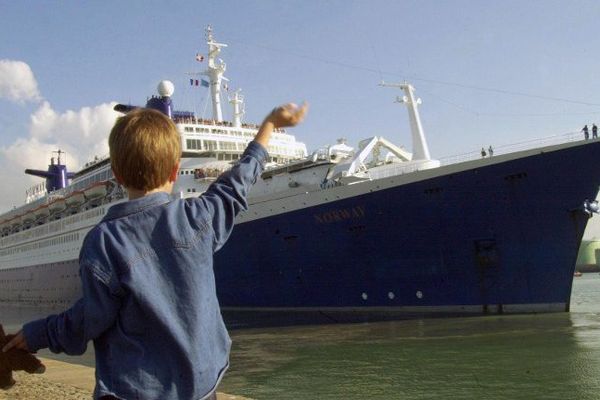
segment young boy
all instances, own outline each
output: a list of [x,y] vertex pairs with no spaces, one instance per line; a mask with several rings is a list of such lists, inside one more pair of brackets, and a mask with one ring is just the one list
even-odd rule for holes
[[101,222],[86,235],[79,257],[83,297],[65,312],[25,324],[22,330],[2,349],[18,348],[33,352],[43,348],[74,355],[85,353],[88,340],[93,340],[96,359],[96,383],[94,399],[215,399],[216,388],[227,368],[231,342],[222,319],[217,298],[213,270],[213,253],[221,248],[231,233],[236,215],[247,208],[246,194],[261,172],[267,156],[266,147],[274,128],[297,125],[303,118],[308,107],[288,104],[274,109],[265,119],[254,140],[248,146],[238,164],[224,174],[199,198],[172,200],[169,195],[178,174],[180,154],[180,139],[173,121],[158,111],[143,109],[134,111],[118,119],[109,136],[111,164],[116,179],[128,189],[129,201],[112,206]]

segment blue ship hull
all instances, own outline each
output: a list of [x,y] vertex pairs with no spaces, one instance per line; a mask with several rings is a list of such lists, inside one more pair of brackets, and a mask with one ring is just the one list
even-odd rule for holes
[[[226,245],[215,256],[215,274],[219,299],[229,326],[313,322],[340,320],[384,319],[418,315],[455,315],[491,313],[568,311],[577,253],[589,216],[583,209],[584,200],[595,200],[600,183],[600,141],[589,141],[506,155],[308,193],[302,200],[307,205],[294,209],[292,198],[254,204],[247,214],[256,217],[240,219]],[[67,307],[81,295],[77,258],[0,270],[0,302]]]
[[568,311],[574,267],[579,245],[589,217],[583,210],[583,200],[596,198],[600,181],[600,142],[593,142],[494,163],[479,160],[479,166],[409,183],[239,224],[224,248],[216,254],[215,269],[219,299],[224,309],[234,311],[310,311],[391,315],[395,313],[432,312],[452,313],[471,312],[499,312]]

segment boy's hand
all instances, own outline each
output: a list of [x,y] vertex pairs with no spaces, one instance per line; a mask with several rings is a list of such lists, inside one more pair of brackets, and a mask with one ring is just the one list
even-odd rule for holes
[[300,107],[293,103],[289,103],[275,108],[267,117],[267,121],[272,123],[275,128],[287,127],[291,127],[296,125],[302,121],[308,109],[308,105],[306,102]]
[[11,349],[13,348],[23,350],[29,352],[29,348],[28,348],[26,340],[23,334],[23,331],[21,330],[2,348],[2,352],[7,352]]
[[6,335],[0,323],[0,346],[2,349],[0,352],[0,389],[5,390],[10,389],[15,383],[12,372],[15,371],[25,371],[29,373],[36,373],[40,374],[45,372],[45,366],[34,356],[30,353],[24,336],[22,330],[15,335]]

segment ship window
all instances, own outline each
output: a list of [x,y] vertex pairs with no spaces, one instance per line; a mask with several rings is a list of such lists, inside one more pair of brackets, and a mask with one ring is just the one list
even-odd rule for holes
[[200,141],[195,139],[187,139],[187,143],[188,149],[196,150],[201,148],[200,143]]
[[217,150],[217,142],[213,140],[204,140],[203,143],[204,149],[209,150]]

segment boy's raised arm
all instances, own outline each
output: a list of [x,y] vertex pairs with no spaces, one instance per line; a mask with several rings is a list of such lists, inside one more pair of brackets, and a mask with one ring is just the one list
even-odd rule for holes
[[247,210],[248,206],[246,198],[250,188],[262,170],[262,163],[266,161],[267,155],[266,149],[273,130],[277,128],[294,126],[301,122],[307,111],[308,107],[306,103],[300,107],[291,103],[289,103],[276,108],[266,117],[258,131],[254,141],[250,143],[239,163],[230,170],[221,175],[218,180],[211,185],[206,192],[199,197],[199,201],[203,202],[212,217],[212,225],[214,233],[214,251],[218,250],[228,238],[233,228],[235,219],[240,211]]
[[304,103],[300,107],[293,103],[289,103],[275,108],[265,119],[260,127],[254,140],[266,148],[267,148],[270,137],[275,128],[290,127],[299,124],[303,119],[308,109],[308,104]]

